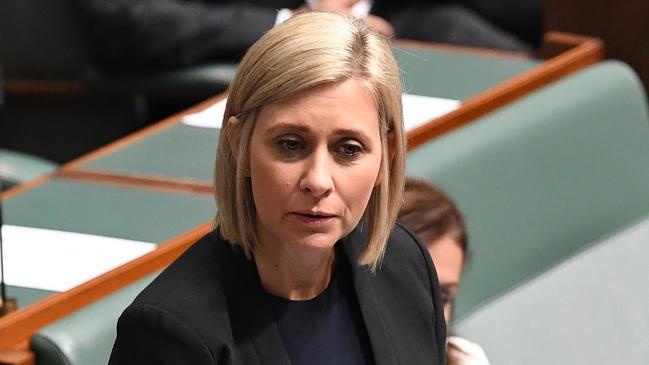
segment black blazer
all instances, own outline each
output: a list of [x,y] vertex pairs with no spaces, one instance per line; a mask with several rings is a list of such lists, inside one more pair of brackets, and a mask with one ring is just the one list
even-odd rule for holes
[[[260,364],[281,365],[290,363],[277,328],[273,313],[253,262],[246,259],[241,250],[232,246],[215,231],[201,239],[172,264],[142,292],[121,316],[117,327],[118,335],[109,361],[110,365],[139,364]],[[351,266],[354,285],[376,363],[388,365],[443,364],[446,332],[437,276],[428,252],[409,231],[397,225],[390,237],[382,266],[375,274],[355,263],[367,237],[357,229],[337,244],[339,261]]]

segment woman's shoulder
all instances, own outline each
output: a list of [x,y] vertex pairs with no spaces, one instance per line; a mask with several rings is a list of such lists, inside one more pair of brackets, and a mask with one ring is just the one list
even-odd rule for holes
[[420,242],[418,237],[414,233],[397,222],[390,235],[383,260],[383,265],[392,266],[402,269],[410,268],[417,271],[417,274],[428,274],[432,267],[432,260],[424,245]]
[[242,254],[226,241],[220,238],[217,231],[213,231],[195,243],[171,264],[136,297],[131,307],[145,307],[151,310],[157,309],[188,323],[200,322],[206,313],[220,313],[227,314],[226,291],[225,277],[232,277],[227,270],[234,270],[229,263],[241,259]]
[[[135,355],[151,350],[149,354],[156,355],[167,354],[163,360],[154,363],[189,363],[203,364],[212,363],[224,349],[232,347],[233,341],[226,293],[227,287],[226,279],[238,274],[229,272],[228,262],[235,262],[241,259],[236,249],[226,241],[222,240],[216,231],[205,236],[188,249],[144,289],[121,315],[118,324],[118,334],[110,364],[133,363],[122,359],[133,359]],[[184,357],[182,361],[175,361],[182,353]],[[142,363],[153,363],[151,358]]]
[[[397,223],[392,230],[387,243],[384,255],[377,269],[372,275],[374,281],[381,286],[391,287],[393,283],[406,283],[400,286],[399,290],[408,290],[429,297],[435,292],[436,280],[436,274],[428,252],[411,231]],[[352,232],[342,244],[351,262],[357,262],[367,241],[367,230],[362,226]]]

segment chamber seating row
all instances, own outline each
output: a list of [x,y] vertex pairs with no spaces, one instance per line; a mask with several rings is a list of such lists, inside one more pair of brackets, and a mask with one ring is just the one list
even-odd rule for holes
[[608,60],[561,80],[482,119],[413,151],[408,160],[408,173],[439,184],[455,198],[466,215],[473,252],[458,300],[455,322],[458,333],[481,344],[494,364],[607,363],[641,364],[649,362],[649,295],[647,291],[649,268],[641,258],[647,257],[649,238],[649,122],[646,95],[635,74],[624,64]]
[[[649,240],[649,120],[645,93],[632,71],[623,63],[608,61],[588,68],[542,89],[469,125],[434,140],[410,152],[407,165],[408,175],[425,179],[441,186],[455,198],[466,217],[472,248],[471,258],[457,305],[455,323],[457,332],[483,345],[490,358],[496,364],[587,363],[646,363],[649,358],[649,311],[649,296],[645,289],[649,266],[642,264]],[[152,278],[148,277],[42,330],[32,338],[31,345],[40,364],[106,364],[113,341],[118,315]]]

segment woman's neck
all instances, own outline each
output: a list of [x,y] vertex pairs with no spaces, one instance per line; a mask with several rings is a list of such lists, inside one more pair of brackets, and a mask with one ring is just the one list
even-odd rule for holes
[[291,300],[308,300],[314,298],[326,289],[330,281],[333,269],[336,251],[332,248],[325,251],[300,252],[281,250],[258,250],[254,253],[255,261],[262,285],[266,291],[276,296]]

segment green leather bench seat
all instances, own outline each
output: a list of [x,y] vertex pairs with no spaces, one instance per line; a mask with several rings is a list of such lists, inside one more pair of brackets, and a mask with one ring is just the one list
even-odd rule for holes
[[14,185],[20,184],[55,171],[57,167],[56,163],[38,157],[11,150],[4,149],[0,148],[0,181],[2,181],[2,191]]
[[560,364],[584,365],[591,364],[649,364],[649,264],[649,215],[639,222],[587,248],[543,274],[490,303],[455,326],[458,333],[481,344],[487,353],[492,364],[506,365],[523,364],[529,365]]
[[121,313],[133,300],[154,278],[157,274],[149,276],[86,307],[43,329],[31,338],[30,346],[35,353],[37,364],[45,364],[52,365],[56,364],[103,365],[107,364],[116,334],[116,323]]
[[441,186],[457,201],[466,218],[473,253],[456,306],[456,319],[460,319],[490,301],[582,250],[589,245],[649,213],[649,124],[645,94],[635,74],[624,64],[611,61],[593,66],[542,89],[465,127],[437,139],[411,152],[407,162],[408,175],[425,179]]

